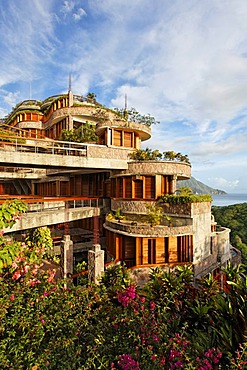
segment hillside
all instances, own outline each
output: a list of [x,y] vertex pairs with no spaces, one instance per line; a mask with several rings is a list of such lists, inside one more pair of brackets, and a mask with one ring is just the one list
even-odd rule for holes
[[247,221],[247,203],[242,203],[244,204],[240,204],[225,206],[212,206],[212,213],[214,214],[216,222],[222,226],[230,228],[231,232],[230,236],[232,245],[240,250],[242,254],[242,261],[245,266],[247,266],[247,227],[246,229]]
[[190,180],[177,181],[177,186],[178,188],[183,187],[187,187],[191,188],[194,194],[212,194],[210,195],[217,194],[225,194],[227,193],[221,190],[212,188],[201,182],[197,180],[193,177],[192,176]]

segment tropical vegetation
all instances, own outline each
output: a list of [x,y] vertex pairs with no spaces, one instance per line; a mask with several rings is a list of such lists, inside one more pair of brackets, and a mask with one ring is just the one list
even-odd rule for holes
[[158,161],[156,160],[172,161],[190,163],[187,155],[183,155],[180,153],[176,153],[172,151],[166,151],[162,153],[158,150],[153,150],[149,148],[145,148],[147,149],[138,149],[133,152],[129,154],[129,158],[138,161],[146,161],[153,160]]
[[242,254],[242,261],[245,266],[247,266],[247,226],[246,228],[247,222],[247,203],[241,203],[243,204],[238,204],[226,206],[212,206],[212,212],[214,216],[217,223],[223,226],[231,229],[230,238],[232,245],[239,249]]
[[63,129],[59,138],[59,140],[63,141],[76,142],[82,143],[87,142],[96,142],[97,140],[97,136],[95,132],[95,127],[86,122],[82,126],[77,129],[73,129],[69,130]]
[[[43,244],[35,233],[30,243],[9,242],[2,237],[1,250],[9,248],[12,252],[9,259],[3,259],[1,254],[2,268],[0,274],[0,368],[15,370],[49,370],[112,369],[133,370],[186,369],[195,370],[218,369],[247,369],[247,348],[246,335],[247,313],[247,280],[243,275],[242,266],[234,267],[230,265],[223,271],[226,277],[224,287],[221,279],[216,280],[210,276],[202,280],[198,288],[193,287],[193,272],[190,265],[167,271],[157,268],[150,269],[149,280],[142,288],[137,286],[132,279],[131,275],[124,265],[113,264],[106,269],[99,285],[87,284],[75,286],[57,278],[55,269],[41,270],[45,251]],[[18,214],[15,207],[8,210],[12,218],[0,217],[2,222],[7,225],[15,216],[16,223],[24,208],[20,205]],[[48,237],[47,233],[41,234],[43,241]]]
[[114,108],[114,110],[120,117],[125,119],[129,121],[138,123],[143,124],[149,127],[155,124],[159,124],[160,122],[158,121],[148,113],[147,115],[143,115],[141,114],[134,108],[127,109],[123,108]]

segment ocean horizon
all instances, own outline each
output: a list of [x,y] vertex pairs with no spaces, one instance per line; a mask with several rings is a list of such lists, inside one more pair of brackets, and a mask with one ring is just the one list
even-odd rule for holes
[[247,194],[230,193],[228,194],[221,194],[223,195],[216,194],[218,195],[214,194],[212,196],[213,199],[212,206],[225,206],[232,205],[236,204],[247,203]]

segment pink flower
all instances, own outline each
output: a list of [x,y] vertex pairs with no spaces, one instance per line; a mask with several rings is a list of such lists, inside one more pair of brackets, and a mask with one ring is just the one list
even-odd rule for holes
[[16,270],[12,276],[13,281],[14,280],[18,280],[21,276],[21,274],[19,270]]
[[54,270],[48,270],[48,273],[49,275],[47,279],[47,282],[52,282],[54,278],[56,271]]
[[31,285],[30,286],[34,287],[36,284],[40,284],[41,282],[41,281],[35,278],[36,279],[31,279],[27,282]]
[[156,306],[154,302],[150,302],[150,308],[152,312],[154,310]]
[[15,295],[13,293],[10,297],[10,301],[13,301],[15,299]]

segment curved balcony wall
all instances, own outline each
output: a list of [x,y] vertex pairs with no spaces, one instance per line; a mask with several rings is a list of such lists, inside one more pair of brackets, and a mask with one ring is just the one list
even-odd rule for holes
[[151,137],[151,128],[147,125],[134,122],[131,122],[117,118],[112,113],[113,117],[108,120],[106,120],[102,122],[97,123],[96,132],[99,137],[107,128],[116,129],[120,129],[132,131],[138,133],[139,137],[140,137],[141,141],[145,141]]
[[165,226],[161,225],[157,226],[152,226],[149,224],[133,224],[133,222],[124,220],[119,223],[117,220],[106,220],[104,226],[107,230],[123,235],[135,237],[143,237],[154,238],[181,235],[187,235],[192,234],[192,225],[186,225],[174,227]]
[[17,128],[22,129],[30,129],[28,128],[38,129],[42,130],[43,129],[43,125],[41,121],[27,121],[23,122],[18,122],[16,126]]
[[70,115],[71,116],[80,116],[80,118],[84,117],[86,121],[87,120],[96,124],[98,120],[96,116],[94,116],[94,114],[96,110],[96,108],[91,106],[92,105],[88,106],[84,104],[84,105],[60,108],[59,108],[52,112],[48,119],[45,123],[45,129],[47,129],[54,124],[64,118]]
[[131,161],[128,165],[128,170],[121,175],[128,174],[132,175],[143,174],[152,175],[150,174],[176,175],[178,180],[185,179],[189,179],[191,176],[191,165],[187,163],[180,162],[160,161]]

